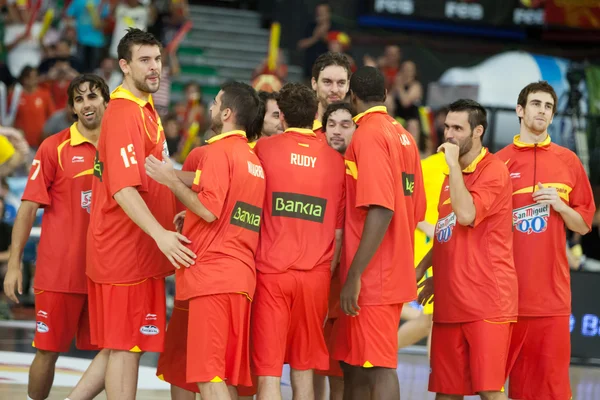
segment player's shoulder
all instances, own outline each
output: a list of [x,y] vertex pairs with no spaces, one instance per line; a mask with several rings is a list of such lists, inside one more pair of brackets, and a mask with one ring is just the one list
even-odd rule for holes
[[498,158],[505,162],[509,161],[513,156],[515,152],[515,148],[513,144],[511,143],[498,151],[494,153]]
[[581,162],[577,154],[571,150],[563,146],[553,143],[549,144],[549,150],[553,153],[569,166],[581,164]]
[[50,136],[43,140],[40,146],[40,149],[44,148],[45,150],[54,149],[58,148],[63,142],[70,140],[70,127]]
[[129,117],[134,116],[140,116],[140,106],[136,103],[130,100],[122,98],[115,98],[110,100],[105,111],[103,121],[107,119],[107,115],[109,117],[118,118],[115,120],[110,121],[119,123],[118,119],[121,115]]
[[509,171],[507,166],[505,162],[501,158],[494,154],[487,152],[477,167],[482,169],[486,174],[496,174],[502,177],[509,177]]

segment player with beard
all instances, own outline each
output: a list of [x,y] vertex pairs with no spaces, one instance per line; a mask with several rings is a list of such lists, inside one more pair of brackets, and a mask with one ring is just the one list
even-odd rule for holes
[[457,400],[466,395],[477,395],[486,400],[507,399],[501,390],[506,380],[506,369],[511,332],[517,316],[517,278],[512,256],[512,188],[508,171],[503,161],[483,147],[481,139],[487,127],[486,110],[473,100],[458,100],[450,105],[445,122],[445,142],[437,149],[444,152],[448,170],[439,199],[439,218],[435,228],[433,248],[417,266],[417,278],[421,279],[429,266],[433,265],[435,275],[422,283],[423,289],[419,295],[420,302],[426,302],[435,292],[435,301],[431,345],[431,371],[428,391],[437,392],[436,400]]
[[516,110],[520,125],[520,134],[514,138],[514,142],[497,153],[498,157],[506,163],[511,174],[513,190],[512,202],[513,214],[514,260],[519,283],[519,309],[518,320],[512,334],[509,358],[510,385],[509,398],[522,400],[545,399],[568,400],[572,396],[569,379],[570,351],[570,323],[571,307],[570,272],[565,252],[567,235],[565,227],[582,235],[589,233],[595,209],[592,190],[584,168],[576,154],[565,148],[552,143],[548,131],[557,107],[557,96],[553,88],[546,82],[542,81],[529,84],[519,93]]
[[348,59],[341,53],[328,52],[319,56],[313,65],[312,72],[311,85],[317,96],[318,102],[318,109],[313,126],[313,130],[321,140],[326,140],[322,123],[322,118],[325,111],[330,104],[344,100],[348,92],[351,69]]
[[129,29],[118,45],[119,65],[124,75],[123,84],[114,91],[103,122],[94,168],[93,191],[94,195],[87,245],[87,274],[90,279],[89,293],[92,342],[109,351],[107,357],[95,359],[87,373],[100,374],[105,370],[106,393],[109,399],[133,399],[136,394],[139,359],[145,351],[161,352],[163,348],[166,314],[164,277],[173,273],[173,267],[194,265],[195,254],[183,244],[190,242],[184,236],[167,228],[171,226],[175,212],[175,199],[167,188],[148,178],[144,168],[145,158],[150,155],[166,160],[168,156],[164,131],[150,95],[159,89],[162,63],[160,43],[153,35],[137,29]]
[[385,81],[381,71],[372,67],[363,67],[353,74],[350,83],[350,91],[353,107],[359,114],[353,119],[358,126],[345,153],[346,175],[346,211],[344,231],[344,252],[340,266],[340,277],[342,284],[340,303],[342,311],[336,322],[337,335],[334,346],[333,358],[340,361],[344,374],[344,396],[353,399],[399,399],[400,393],[397,372],[397,340],[396,335],[403,303],[416,299],[415,270],[413,260],[413,234],[417,223],[423,219],[426,207],[418,149],[411,135],[387,114]]
[[[28,399],[47,399],[53,382],[55,365],[60,353],[69,351],[72,340],[76,338],[77,348],[83,350],[96,350],[97,346],[91,345],[85,270],[86,238],[90,215],[93,162],[100,133],[100,126],[109,98],[109,90],[103,79],[95,75],[85,74],[74,79],[67,90],[69,111],[74,114],[77,121],[69,128],[46,139],[37,151],[12,231],[12,245],[4,287],[5,293],[16,302],[15,290],[22,295],[21,257],[39,208],[43,207],[42,230],[37,254],[36,277],[34,284],[37,327],[33,343],[37,351],[29,372]],[[84,380],[90,388],[89,397],[93,397],[104,388],[103,375]]]
[[[333,350],[336,333],[334,330],[340,307],[340,292],[341,288],[339,278],[339,269],[337,265],[332,274],[329,301],[329,309],[326,321],[324,327],[324,334],[330,355],[329,370],[315,370],[314,382],[315,400],[327,400],[325,376],[329,381],[330,394],[329,399],[334,400],[342,400],[343,396],[343,374],[339,362],[331,357]],[[353,120],[353,111],[349,103],[341,102],[329,104],[323,116],[322,123],[325,128],[325,133],[329,146],[343,155],[344,155],[349,144],[356,129],[356,125]]]
[[[211,106],[211,129],[217,134],[197,151],[198,162],[191,190],[179,179],[170,161],[162,162],[152,155],[146,159],[146,170],[153,179],[169,188],[187,208],[182,233],[191,238],[193,242],[189,246],[198,255],[195,266],[176,270],[176,300],[189,300],[187,342],[182,342],[181,337],[169,336],[177,345],[186,346],[185,384],[196,383],[205,400],[237,399],[237,386],[251,386],[249,358],[250,301],[254,295],[256,281],[254,264],[265,188],[264,172],[254,152],[249,149],[245,132],[256,118],[260,101],[253,88],[243,83],[232,82],[224,85]],[[187,385],[179,384],[186,390]]]
[[[262,124],[260,137],[269,137],[273,135],[283,133],[284,130],[281,117],[281,113],[277,102],[278,100],[278,93],[274,92],[273,93],[261,91],[258,95],[264,107],[264,119]],[[250,141],[251,143],[255,143],[255,141]]]

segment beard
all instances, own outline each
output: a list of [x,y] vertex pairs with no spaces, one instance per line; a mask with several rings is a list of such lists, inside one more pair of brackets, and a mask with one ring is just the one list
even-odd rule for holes
[[215,117],[211,117],[211,130],[217,135],[222,133],[223,125],[223,123],[220,117],[220,113]]
[[88,122],[84,119],[83,118],[79,118],[79,122],[81,122],[84,127],[89,130],[94,130],[101,126],[101,118],[97,118],[97,116],[92,122]]
[[160,86],[160,74],[158,77],[158,83],[155,88],[151,88],[146,81],[146,77],[145,76],[142,80],[134,79],[134,86],[139,90],[142,92],[147,93],[153,94],[153,93],[157,92]]
[[466,154],[472,149],[473,143],[473,134],[470,135],[470,136],[460,141],[454,138],[448,139],[445,141],[459,146],[459,157],[461,157]]

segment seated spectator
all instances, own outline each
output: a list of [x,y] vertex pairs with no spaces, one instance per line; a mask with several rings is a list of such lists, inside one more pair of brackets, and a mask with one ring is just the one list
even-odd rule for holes
[[19,81],[23,88],[18,106],[14,123],[14,127],[23,131],[26,139],[30,146],[36,148],[41,144],[43,129],[45,123],[55,111],[55,106],[53,101],[49,92],[39,86],[37,70],[27,65],[20,74]]
[[159,90],[153,95],[153,97],[155,108],[161,118],[166,116],[169,111],[171,99],[171,77],[179,75],[180,71],[179,62],[176,53],[169,53],[163,48],[162,55],[162,66]]
[[396,76],[400,71],[402,55],[400,47],[396,45],[389,45],[385,47],[384,55],[375,60],[367,54],[364,58],[363,61],[366,66],[378,67],[382,72],[386,80],[386,87],[388,91],[392,89],[395,83]]
[[402,63],[400,71],[397,75],[392,94],[395,102],[395,115],[405,127],[413,136],[418,144],[422,152],[425,151],[421,142],[420,122],[419,107],[423,98],[423,91],[421,83],[416,80],[417,73],[415,64],[411,61],[407,61]]
[[122,82],[123,78],[123,75],[121,71],[115,58],[107,57],[102,60],[99,68],[95,72],[95,74],[103,78],[108,86],[110,92],[114,91]]
[[58,59],[50,69],[42,86],[50,92],[56,108],[58,110],[64,109],[67,105],[68,97],[67,90],[70,84],[71,80],[78,76],[78,72],[74,69],[73,69],[68,61],[64,59]]
[[185,87],[185,98],[183,101],[176,105],[176,111],[182,127],[183,135],[186,136],[186,134],[194,123],[197,123],[200,127],[201,132],[205,126],[206,108],[202,100],[202,93],[200,85],[195,82],[188,82]]
[[112,36],[112,40],[109,55],[115,59],[118,57],[117,52],[118,43],[125,34],[128,28],[136,28],[141,30],[145,30],[148,28],[149,16],[149,7],[140,3],[138,0],[126,0],[117,4],[114,12],[115,24]]
[[50,49],[53,51],[43,60],[38,68],[38,72],[40,76],[45,76],[55,64],[55,63],[59,61],[68,63],[69,67],[75,71],[80,71],[81,69],[80,63],[78,59],[71,54],[71,46],[68,40],[64,39],[59,39]]
[[179,123],[178,118],[176,113],[168,113],[163,120],[164,129],[167,145],[168,151],[171,158],[176,159],[178,158],[179,149],[181,140],[181,129]]
[[79,47],[78,53],[80,57],[81,67],[81,73],[91,72],[100,65],[101,56],[105,43],[105,39],[103,31],[103,24],[102,19],[107,17],[110,12],[109,4],[102,2],[104,5],[99,12],[100,5],[102,0],[72,0],[67,10],[66,15],[75,21],[75,25],[77,33],[77,40]]

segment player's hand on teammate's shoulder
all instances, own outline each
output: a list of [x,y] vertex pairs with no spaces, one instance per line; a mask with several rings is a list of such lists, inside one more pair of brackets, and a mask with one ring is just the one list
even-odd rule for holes
[[419,293],[418,298],[418,302],[422,305],[430,304],[433,300],[434,293],[433,286],[433,276],[420,283],[418,287],[423,289]]
[[21,268],[8,268],[4,281],[4,292],[8,298],[16,303],[20,303],[15,293],[16,289],[21,296],[22,294],[22,273]]
[[540,204],[550,204],[556,212],[560,212],[564,211],[567,206],[562,200],[559,195],[557,189],[554,187],[544,187],[541,181],[538,185],[539,189],[532,194],[533,200]]
[[168,186],[171,181],[178,179],[175,173],[174,167],[172,162],[167,155],[163,155],[163,161],[157,159],[154,155],[151,155],[146,158],[145,163],[145,168],[147,175],[159,183]]
[[340,305],[343,311],[346,315],[353,316],[358,316],[360,308],[358,305],[358,298],[360,293],[361,287],[361,280],[360,276],[354,278],[353,275],[349,274],[343,287],[340,296]]
[[186,211],[184,210],[175,215],[173,222],[175,226],[177,232],[181,233],[182,231],[184,221],[186,213]]
[[155,238],[156,243],[159,248],[177,270],[183,266],[187,268],[195,264],[196,255],[193,251],[185,246],[184,243],[190,244],[192,242],[180,233],[172,231],[164,230],[160,235]]

